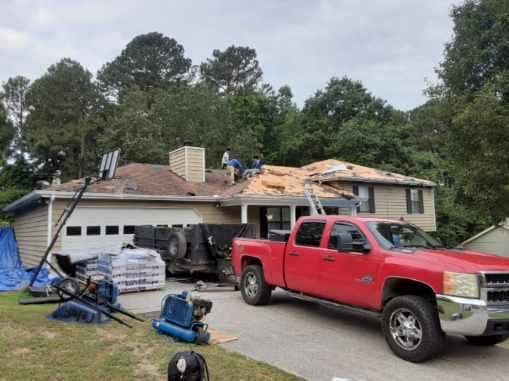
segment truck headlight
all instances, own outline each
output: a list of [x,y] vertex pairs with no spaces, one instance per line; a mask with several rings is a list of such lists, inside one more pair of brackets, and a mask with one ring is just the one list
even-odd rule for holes
[[443,290],[444,294],[452,296],[464,297],[471,298],[479,298],[480,294],[479,289],[479,278],[477,274],[464,273],[448,272],[444,272],[443,281]]

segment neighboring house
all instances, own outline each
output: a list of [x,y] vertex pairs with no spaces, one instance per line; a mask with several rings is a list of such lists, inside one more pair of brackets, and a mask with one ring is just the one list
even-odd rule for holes
[[492,226],[459,245],[460,248],[471,250],[480,251],[497,255],[509,257],[509,218],[497,225]]
[[[132,240],[135,225],[183,226],[198,223],[254,223],[259,237],[266,237],[270,229],[290,229],[298,217],[309,214],[308,204],[304,194],[304,182],[310,179],[316,180],[312,187],[315,194],[319,196],[328,212],[349,214],[360,204],[359,213],[406,220],[414,223],[429,231],[435,230],[434,183],[331,160],[315,163],[299,168],[265,165],[261,174],[231,186],[224,170],[205,170],[205,149],[187,146],[171,152],[169,166],[133,163],[120,167],[115,178],[92,185],[67,223],[53,251],[60,252],[117,248],[124,242]],[[4,211],[15,215],[14,226],[22,258],[26,265],[36,265],[53,235],[58,218],[82,183],[80,179],[31,193],[7,206]]]

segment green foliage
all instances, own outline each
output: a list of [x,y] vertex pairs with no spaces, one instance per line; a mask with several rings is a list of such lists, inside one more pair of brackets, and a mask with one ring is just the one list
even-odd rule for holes
[[386,102],[371,95],[360,82],[345,77],[341,79],[332,78],[324,90],[317,91],[315,95],[306,101],[303,111],[302,145],[301,150],[303,154],[301,158],[303,164],[317,158],[324,158],[334,149],[330,147],[331,141],[331,136],[335,136],[345,124],[352,119],[377,121],[384,123],[390,120],[393,110]]
[[4,101],[6,105],[7,112],[14,127],[16,132],[16,139],[15,143],[17,149],[23,149],[23,138],[25,122],[28,112],[26,101],[26,95],[29,88],[30,80],[22,76],[15,76],[17,77],[9,78],[3,86],[4,94]]
[[468,0],[454,8],[451,14],[454,24],[454,39],[446,45],[445,58],[439,69],[439,74],[443,81],[446,89],[455,95],[463,95],[481,90],[488,82],[497,77],[499,73],[505,71],[509,66],[509,2],[497,0]]
[[87,172],[89,163],[94,163],[97,157],[96,146],[97,132],[97,125],[95,119],[100,111],[102,100],[92,79],[92,75],[77,62],[66,58],[49,68],[46,74],[34,81],[27,95],[27,103],[31,110],[26,122],[25,131],[27,145],[41,170],[48,178],[59,171],[63,172],[64,178],[68,179],[82,176]]
[[0,165],[2,165],[2,162],[7,158],[12,140],[14,136],[14,129],[12,125],[8,119],[6,111],[1,101],[2,97],[0,92]]
[[209,86],[221,94],[228,95],[246,95],[254,93],[263,73],[257,58],[256,50],[248,47],[236,46],[233,45],[222,51],[216,49],[212,53],[212,58],[201,64],[200,71],[204,82]]
[[136,36],[126,47],[117,58],[103,67],[98,74],[99,86],[105,94],[120,99],[127,91],[137,88],[143,91],[148,91],[159,88],[167,88],[183,80],[191,65],[191,59],[184,57],[184,48],[175,39],[167,37],[159,33],[154,32]]

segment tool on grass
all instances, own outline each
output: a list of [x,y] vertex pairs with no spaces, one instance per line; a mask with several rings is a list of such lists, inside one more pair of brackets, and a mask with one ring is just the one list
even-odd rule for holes
[[104,181],[110,180],[115,176],[120,156],[120,149],[103,155],[99,169],[98,177],[93,178],[89,176],[85,177],[83,185],[74,193],[69,203],[60,216],[55,227],[55,232],[39,264],[35,269],[29,284],[30,290],[44,265],[49,266],[60,278],[54,280],[50,286],[56,293],[57,297],[36,298],[20,300],[20,304],[25,305],[36,304],[59,303],[69,301],[75,301],[80,303],[98,314],[103,314],[118,323],[131,328],[129,324],[113,315],[110,311],[120,313],[128,317],[140,321],[144,321],[135,315],[123,309],[117,304],[118,290],[114,282],[104,280],[95,282],[88,280],[83,288],[78,280],[71,276],[65,275],[51,262],[51,252],[63,229],[87,190],[92,185]]

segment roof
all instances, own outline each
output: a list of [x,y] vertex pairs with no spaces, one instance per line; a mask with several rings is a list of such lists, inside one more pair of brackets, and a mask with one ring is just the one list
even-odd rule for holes
[[[258,175],[233,185],[229,185],[229,180],[224,170],[206,170],[206,182],[188,182],[170,170],[168,165],[133,163],[119,167],[115,178],[93,184],[88,188],[85,198],[105,199],[110,198],[178,201],[185,202],[219,202],[232,205],[249,200],[271,203],[275,200],[293,202],[305,202],[304,189],[306,180],[314,179],[318,182],[311,185],[315,194],[324,200],[324,205],[335,200],[351,200],[356,197],[350,192],[342,188],[340,184],[333,184],[334,181],[349,181],[375,183],[398,184],[432,187],[436,185],[432,182],[331,159],[310,164],[300,168],[268,165],[264,165],[262,172]],[[34,191],[25,197],[14,202],[3,209],[7,212],[14,212],[40,203],[40,198],[52,197],[69,198],[80,188],[85,180],[77,179],[39,191]]]
[[505,220],[505,221],[495,225],[493,225],[477,234],[458,245],[461,248],[468,244],[473,242],[480,238],[497,229],[502,229],[509,230],[509,218]]
[[354,164],[348,162],[332,159],[322,161],[318,161],[302,167],[311,176],[321,181],[344,181],[355,182],[378,183],[400,185],[420,186],[429,187],[436,187],[435,183],[431,181],[408,176]]

